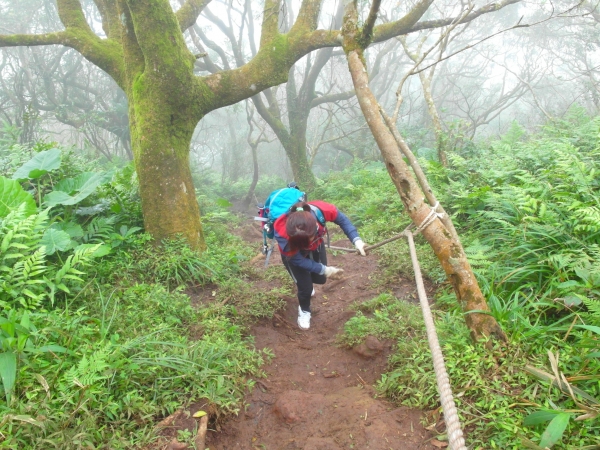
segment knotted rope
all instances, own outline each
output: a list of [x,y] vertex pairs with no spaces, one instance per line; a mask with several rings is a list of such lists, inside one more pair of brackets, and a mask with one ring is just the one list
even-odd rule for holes
[[415,276],[420,303],[422,310],[427,333],[430,350],[432,354],[435,374],[446,424],[450,449],[455,450],[466,450],[466,447],[452,392],[448,375],[446,370],[443,356],[436,331],[433,318],[425,290],[413,238],[417,234],[423,230],[435,220],[444,215],[436,212],[437,207],[440,203],[436,203],[431,209],[431,211],[414,232],[411,232],[412,224],[404,230],[403,234],[407,237]]
[[[430,212],[412,234],[413,236],[418,234],[424,229],[436,220],[434,219],[440,218],[440,219],[444,217],[444,213],[438,213],[437,210],[440,202],[436,202],[434,206],[432,206]],[[411,228],[414,224],[410,224],[405,231],[405,232]]]

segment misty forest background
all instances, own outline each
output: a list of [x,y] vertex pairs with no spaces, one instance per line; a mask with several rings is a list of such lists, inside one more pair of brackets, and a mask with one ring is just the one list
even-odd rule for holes
[[[292,66],[287,83],[273,86],[252,98],[210,112],[195,127],[189,157],[207,250],[191,249],[182,237],[163,240],[160,249],[144,228],[125,93],[108,75],[71,48],[55,45],[2,47],[0,55],[0,448],[137,448],[156,440],[155,423],[194,399],[209,399],[213,421],[241,410],[244,391],[254,383],[271,352],[254,348],[246,330],[255,319],[271,316],[282,305],[281,294],[293,295],[293,287],[282,269],[258,272],[245,262],[258,253],[259,242],[245,242],[234,235],[256,203],[297,177],[291,157],[299,147],[307,162],[299,181],[311,197],[334,203],[351,217],[368,244],[400,232],[410,223],[356,99],[344,52],[339,46],[310,53]],[[434,253],[421,236],[416,240],[425,275],[437,286],[434,315],[469,448],[591,449],[600,447],[600,175],[600,12],[595,1],[578,2],[517,2],[467,22],[413,32],[371,45],[364,51],[372,91],[390,116],[398,105],[397,128],[418,159],[439,201],[450,214],[492,314],[509,338],[507,342],[492,341],[491,349],[471,341],[462,311]],[[371,335],[399,342],[377,389],[395,403],[431,410],[440,406],[420,311],[391,295],[398,274],[413,277],[407,245],[402,239],[377,250],[382,269],[376,282],[385,294],[361,304],[338,338],[339,345],[353,346]],[[205,75],[241,66],[256,53],[264,2],[214,0],[182,36],[196,58],[194,74]],[[53,0],[0,0],[0,34],[41,34],[63,29]],[[215,287],[215,304],[191,307],[188,287]],[[394,21],[411,5],[383,1],[376,24]],[[104,34],[97,2],[80,0],[90,27],[100,36]],[[430,7],[423,19],[460,16],[461,8],[441,2]],[[293,23],[299,4],[289,0],[278,14],[282,30]],[[246,279],[277,279],[280,287],[256,293]],[[320,28],[331,28],[338,2],[331,1],[320,15]],[[366,21],[370,2],[358,2],[361,22]]]

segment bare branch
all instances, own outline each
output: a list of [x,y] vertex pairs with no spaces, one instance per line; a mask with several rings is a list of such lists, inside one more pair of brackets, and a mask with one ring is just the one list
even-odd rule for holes
[[[517,3],[522,0],[504,0],[500,2],[491,3],[480,8],[465,17],[464,16],[458,24],[463,24],[471,21],[486,13],[497,11],[509,5]],[[410,33],[426,29],[438,28],[449,25],[455,22],[457,18],[449,18],[447,19],[443,19],[419,22],[412,27],[407,33]]]

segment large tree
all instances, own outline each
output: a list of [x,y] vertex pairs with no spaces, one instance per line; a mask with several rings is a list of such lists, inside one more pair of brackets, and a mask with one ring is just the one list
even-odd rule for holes
[[[340,30],[318,29],[322,0],[303,0],[295,21],[285,33],[281,32],[280,18],[283,0],[264,0],[260,45],[259,49],[249,62],[240,67],[204,76],[194,75],[195,57],[184,42],[183,33],[193,25],[210,0],[187,0],[175,11],[168,0],[94,0],[102,21],[103,37],[95,33],[86,18],[81,0],[56,0],[57,13],[65,29],[49,33],[0,35],[0,46],[34,46],[55,44],[74,48],[88,60],[109,74],[124,91],[128,100],[131,144],[139,180],[145,227],[157,240],[180,233],[194,246],[201,249],[205,247],[199,212],[189,165],[190,142],[195,128],[204,115],[213,110],[251,97],[268,88],[286,82],[293,63],[314,50],[342,45]],[[374,30],[373,43],[417,30],[451,24],[453,17],[419,21],[431,5],[432,0],[420,0],[401,19],[378,25]],[[505,0],[474,11],[468,20],[485,12],[493,11],[519,0]]]

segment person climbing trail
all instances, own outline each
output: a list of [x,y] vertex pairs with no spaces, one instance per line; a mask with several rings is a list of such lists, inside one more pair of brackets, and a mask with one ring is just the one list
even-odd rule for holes
[[[327,266],[327,257],[324,236],[327,231],[325,222],[333,222],[340,227],[362,256],[366,256],[365,250],[365,244],[360,237],[357,230],[348,217],[338,210],[335,205],[321,201],[301,202],[293,204],[289,212],[280,216],[274,223],[274,236],[278,244],[283,263],[298,287],[298,325],[300,329],[306,330],[310,328],[311,312],[311,297],[315,295],[313,284],[325,284],[328,277],[334,279],[342,276],[344,270],[331,266]],[[325,220],[316,220],[318,215]]]

